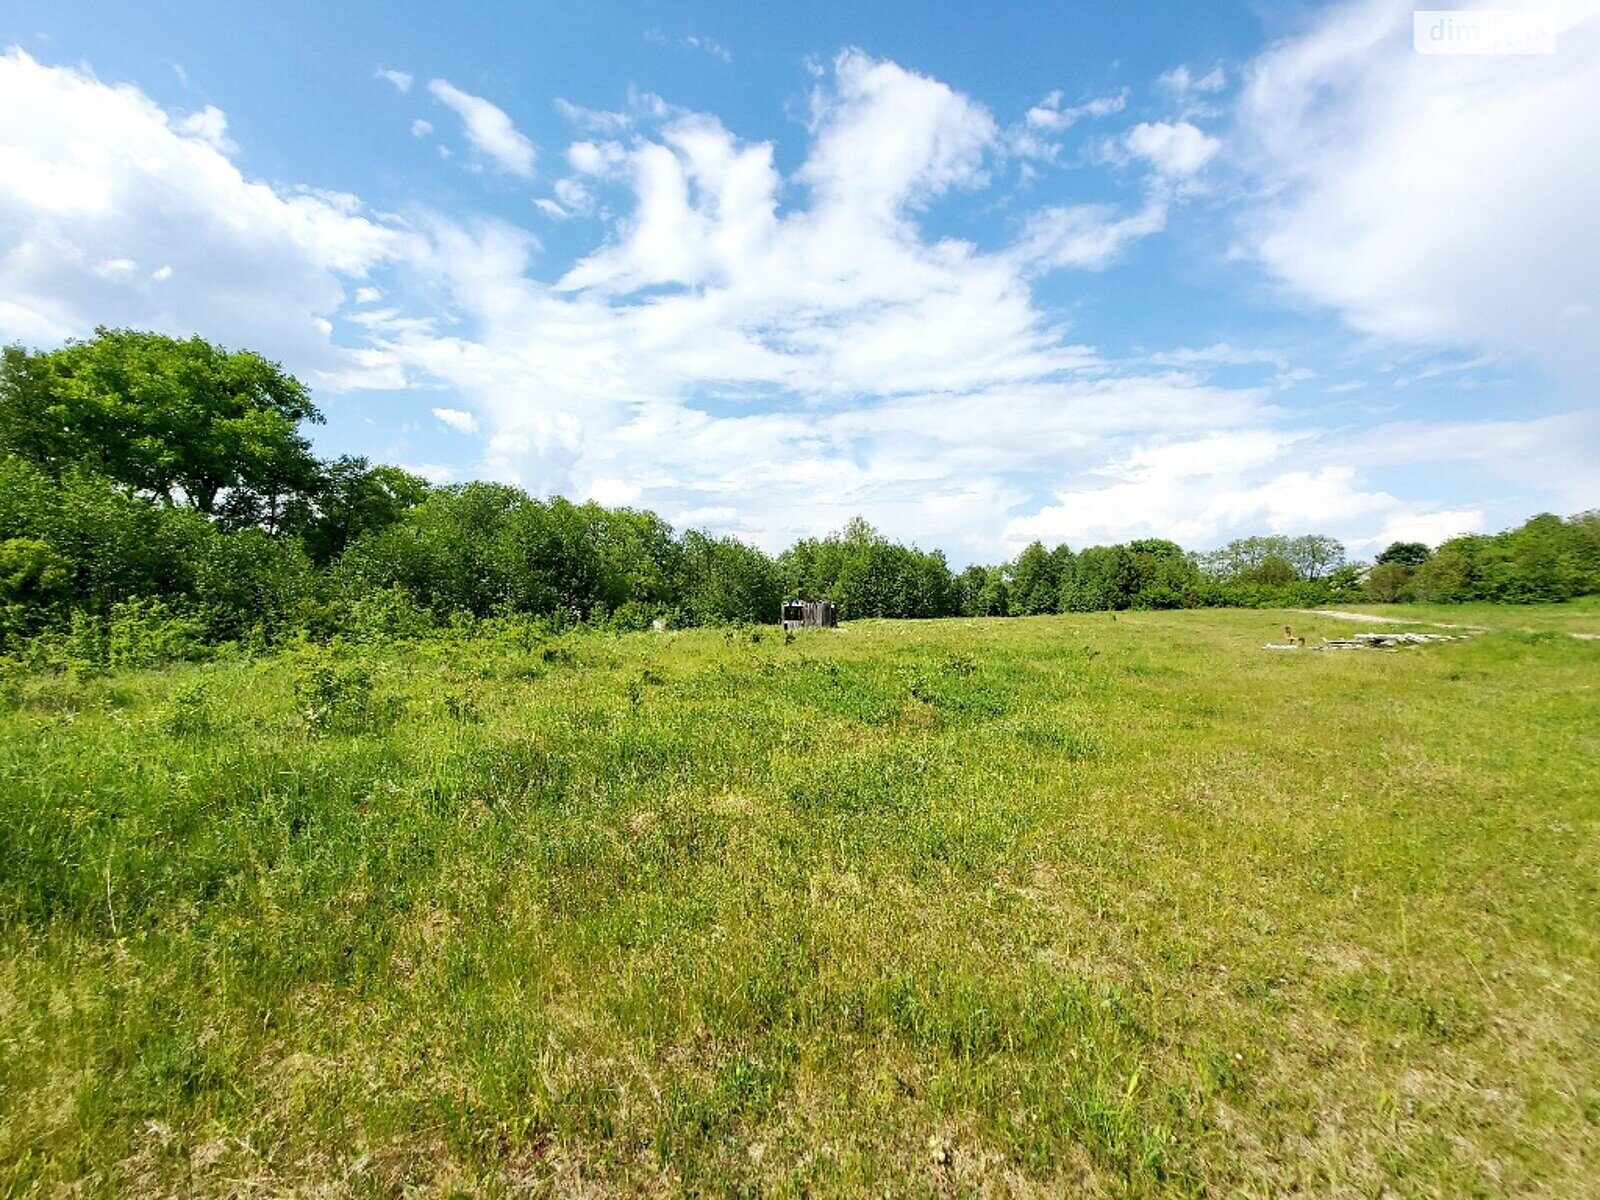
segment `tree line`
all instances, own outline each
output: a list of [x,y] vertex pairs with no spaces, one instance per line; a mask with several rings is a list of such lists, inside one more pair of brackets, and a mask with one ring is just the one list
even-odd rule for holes
[[318,460],[303,430],[323,418],[301,383],[258,354],[144,332],[101,329],[95,337],[43,352],[12,346],[0,353],[0,652],[36,639],[77,638],[102,658],[121,642],[196,647],[236,641],[270,645],[301,634],[384,637],[456,622],[519,616],[621,627],[775,622],[784,595],[834,600],[844,619],[991,616],[1216,605],[1301,606],[1340,600],[1556,600],[1600,590],[1600,515],[1540,516],[1507,533],[1451,539],[1437,549],[1397,542],[1370,567],[1348,561],[1339,542],[1323,536],[1247,538],[1199,555],[1161,538],[1079,549],[1031,544],[1011,562],[952,571],[942,553],[895,543],[858,518],[832,536],[803,539],[775,557],[732,538],[676,531],[653,512],[542,498],[498,482],[435,486],[401,469],[353,457]]

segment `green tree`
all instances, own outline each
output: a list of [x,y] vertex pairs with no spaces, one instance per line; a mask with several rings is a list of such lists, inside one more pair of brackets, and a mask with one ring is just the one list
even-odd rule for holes
[[33,538],[8,538],[0,541],[0,603],[47,605],[58,601],[70,593],[72,578],[72,564],[47,543]]
[[1345,562],[1346,553],[1343,544],[1334,538],[1323,535],[1304,535],[1288,539],[1283,555],[1293,567],[1299,579],[1310,582],[1325,578]]
[[1401,561],[1392,560],[1376,563],[1368,573],[1364,582],[1364,588],[1368,598],[1381,603],[1393,603],[1408,596],[1415,569]]
[[1171,609],[1185,606],[1198,583],[1198,571],[1187,553],[1175,543],[1164,539],[1141,539],[1128,544],[1125,551],[1128,571],[1128,606],[1147,609]]
[[1010,615],[1010,594],[1004,571],[999,568],[990,568],[985,571],[985,578],[976,598],[976,611],[974,615],[1004,617]]
[[733,538],[718,539],[699,531],[690,531],[682,538],[683,605],[686,616],[694,623],[709,624],[736,622],[770,624],[779,621],[784,589],[779,567],[764,553]]
[[390,527],[427,498],[432,489],[426,481],[395,466],[373,465],[365,458],[345,456],[322,466],[313,492],[297,499],[289,514],[289,526],[298,532],[313,562],[323,566],[333,561],[358,537]]
[[1375,565],[1395,564],[1400,566],[1412,568],[1419,567],[1431,557],[1432,551],[1425,543],[1397,541],[1392,543],[1376,556]]
[[1057,612],[1059,604],[1060,580],[1057,561],[1040,541],[1034,541],[1020,553],[1010,569],[1009,607],[1013,615],[1032,615]]
[[977,564],[972,564],[962,570],[953,580],[953,606],[956,613],[970,617],[984,615],[980,608],[980,597],[989,577],[990,568]]
[[1481,595],[1482,565],[1490,540],[1479,535],[1469,535],[1447,540],[1438,547],[1428,561],[1417,568],[1413,580],[1413,587],[1418,598],[1429,602],[1454,602],[1474,599]]
[[303,385],[274,363],[250,351],[229,352],[197,337],[180,340],[156,333],[99,328],[93,338],[41,353],[8,346],[0,356],[0,449],[34,463],[55,477],[73,468],[87,468],[131,490],[153,496],[170,505],[185,501],[209,516],[224,509],[235,523],[260,523],[274,529],[291,501],[314,490],[319,468],[298,426],[322,420]]
[[1060,611],[1081,612],[1129,608],[1138,585],[1136,568],[1127,546],[1090,546],[1077,555],[1070,576],[1062,583]]

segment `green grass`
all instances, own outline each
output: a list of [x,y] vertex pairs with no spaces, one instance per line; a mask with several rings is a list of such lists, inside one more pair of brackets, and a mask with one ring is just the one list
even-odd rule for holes
[[432,642],[331,659],[312,653],[100,678],[0,680],[0,1190],[8,1194],[501,1194],[1469,1196],[1596,1194],[1600,1164],[1600,644],[1524,630],[1537,612],[1475,612],[1501,632],[1402,652],[1264,653],[1287,621],[1314,643],[1352,625],[1298,614],[1215,612],[853,625],[787,639],[769,630]]

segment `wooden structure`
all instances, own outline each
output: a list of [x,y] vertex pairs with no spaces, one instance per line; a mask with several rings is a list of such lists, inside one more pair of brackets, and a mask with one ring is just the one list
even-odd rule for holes
[[836,626],[838,622],[837,607],[834,602],[791,598],[783,600],[781,608],[781,624],[786,631],[804,628]]

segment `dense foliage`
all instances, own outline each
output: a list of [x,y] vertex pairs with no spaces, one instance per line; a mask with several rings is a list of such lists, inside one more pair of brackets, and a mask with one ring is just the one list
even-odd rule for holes
[[673,530],[653,513],[536,497],[496,482],[436,487],[396,467],[354,458],[317,461],[300,427],[322,419],[301,383],[258,355],[148,333],[102,329],[94,338],[42,353],[7,347],[0,359],[0,651],[32,641],[33,651],[97,663],[195,653],[223,641],[269,645],[300,635],[390,638],[449,624],[512,616],[636,629],[657,620],[674,625],[771,622],[785,593],[834,600],[845,619],[1012,615],[1211,606],[1306,606],[1340,600],[1555,600],[1600,591],[1600,514],[1541,516],[1506,534],[1453,538],[1433,553],[1418,543],[1395,543],[1366,571],[1328,536],[1254,537],[1198,555],[1162,538],[1083,548],[1028,546],[1011,563],[952,571],[942,553],[896,544],[858,517],[837,534],[800,541],[775,558],[734,539]]

